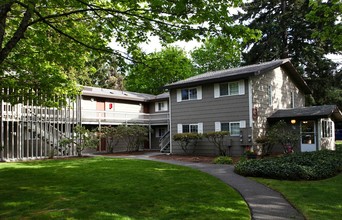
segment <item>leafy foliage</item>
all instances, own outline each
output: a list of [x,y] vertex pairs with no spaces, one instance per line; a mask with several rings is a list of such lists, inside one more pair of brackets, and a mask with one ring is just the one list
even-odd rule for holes
[[142,56],[142,62],[132,64],[127,77],[126,78],[126,86],[127,90],[137,92],[152,94],[159,94],[163,91],[161,87],[167,84],[181,80],[189,77],[193,75],[193,66],[189,58],[187,58],[186,53],[182,49],[175,47],[165,47],[162,51],[153,53],[143,56],[142,52],[138,51],[136,56]]
[[258,29],[262,31],[262,38],[256,42],[251,41],[247,43],[245,48],[247,52],[243,54],[245,60],[247,64],[252,64],[282,58],[291,58],[291,61],[294,65],[305,78],[306,81],[313,91],[313,96],[315,100],[316,104],[338,104],[342,106],[341,100],[336,96],[329,96],[333,94],[330,90],[341,89],[341,83],[335,86],[336,76],[338,72],[336,63],[326,57],[328,53],[338,54],[342,54],[340,49],[342,44],[341,33],[341,22],[338,20],[341,14],[341,2],[337,0],[319,1],[312,0],[308,1],[296,1],[282,0],[260,1],[254,0],[244,4],[243,8],[246,13],[240,13],[237,17],[242,24],[248,21],[248,27]]
[[124,134],[125,136],[124,129],[119,129],[116,127],[111,127],[105,126],[107,127],[102,127],[100,133],[101,131],[101,137],[105,138],[106,140],[107,152],[112,153],[114,152],[115,147],[117,147],[120,141],[123,138]]
[[121,125],[116,128],[116,132],[121,135],[120,136],[126,145],[126,148],[127,152],[139,151],[139,148],[143,146],[144,142],[148,140],[148,128],[145,126],[136,125],[132,125],[128,126]]
[[[173,136],[173,140],[177,142],[181,147],[184,152],[185,153],[187,154],[194,153],[196,149],[198,141],[202,139],[202,134],[194,133],[178,133]],[[192,147],[192,149],[189,148]]]
[[248,176],[289,180],[312,180],[323,179],[335,176],[342,171],[342,156],[341,151],[337,151],[321,150],[323,151],[312,152],[296,153],[277,158],[271,158],[256,160],[250,160],[239,162],[235,167],[235,172],[244,176]]
[[280,121],[270,127],[267,132],[268,142],[269,144],[273,145],[278,143],[281,144],[284,150],[284,153],[291,153],[292,149],[298,144],[300,139],[300,135],[299,131],[294,129],[288,124],[285,121],[281,120]]
[[71,138],[66,138],[60,141],[62,146],[66,146],[71,144],[75,144],[76,148],[77,155],[80,157],[82,156],[82,151],[87,148],[96,148],[99,141],[99,140],[95,132],[90,131],[84,127],[79,125],[77,125],[74,129],[74,136]]
[[225,148],[224,143],[224,137],[225,137],[230,133],[227,131],[219,131],[215,132],[208,132],[203,134],[204,137],[207,138],[209,142],[213,143],[218,150],[219,150],[219,154],[222,156],[227,156],[228,151],[227,153],[228,148]]
[[236,67],[240,65],[241,61],[241,44],[238,40],[229,38],[223,38],[219,37],[217,38],[211,38],[206,40],[203,45],[202,45],[191,52],[191,57],[194,63],[197,74],[201,74],[206,72],[226,69]]
[[233,162],[232,158],[227,156],[218,156],[220,157],[216,157],[213,162],[215,163],[213,164],[232,164]]
[[[0,4],[0,88],[15,88],[17,93],[15,98],[7,97],[13,103],[18,102],[17,97],[25,96],[30,94],[31,89],[40,89],[40,94],[47,94],[46,98],[40,100],[43,104],[48,98],[52,102],[56,96],[75,95],[79,92],[76,86],[79,79],[87,76],[87,71],[96,65],[90,66],[89,61],[93,60],[105,53],[110,54],[117,59],[118,66],[123,66],[125,59],[132,60],[132,54],[136,49],[139,43],[148,41],[148,36],[158,36],[163,43],[170,43],[179,40],[190,40],[219,35],[236,37],[243,36],[254,38],[254,31],[238,25],[233,26],[233,21],[228,12],[230,8],[238,5],[239,0],[197,1],[172,1],[162,0],[134,1],[64,0],[34,1],[19,0],[3,0]],[[111,41],[125,48],[125,53],[107,46]]]

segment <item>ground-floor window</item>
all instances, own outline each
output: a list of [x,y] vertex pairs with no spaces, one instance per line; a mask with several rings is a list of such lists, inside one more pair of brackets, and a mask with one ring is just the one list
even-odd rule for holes
[[195,124],[178,124],[178,133],[203,133],[203,123],[197,123]]
[[322,137],[325,138],[329,138],[333,136],[333,125],[332,121],[327,120],[323,120],[322,123]]
[[241,128],[245,128],[246,124],[245,121],[239,121],[235,122],[215,122],[215,131],[228,131],[231,136],[239,136],[240,134],[240,130]]

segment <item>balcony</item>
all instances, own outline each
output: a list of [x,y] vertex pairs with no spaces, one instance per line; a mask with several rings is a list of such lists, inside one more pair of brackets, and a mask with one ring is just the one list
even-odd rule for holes
[[124,112],[104,111],[86,110],[82,110],[81,115],[82,124],[100,124],[104,125],[119,124],[131,124],[154,125],[164,125],[168,124],[169,120],[169,112],[162,113],[158,113],[150,114],[146,113]]

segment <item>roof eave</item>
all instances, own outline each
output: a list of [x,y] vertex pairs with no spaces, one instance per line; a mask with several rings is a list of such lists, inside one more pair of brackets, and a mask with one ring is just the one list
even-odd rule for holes
[[163,88],[166,89],[174,89],[192,86],[196,86],[200,85],[214,83],[218,83],[227,80],[235,80],[247,78],[254,75],[259,74],[258,72],[247,72],[247,73],[236,75],[225,76],[225,77],[210,78],[202,80],[195,81],[182,83],[180,84],[172,85],[172,84],[164,86]]

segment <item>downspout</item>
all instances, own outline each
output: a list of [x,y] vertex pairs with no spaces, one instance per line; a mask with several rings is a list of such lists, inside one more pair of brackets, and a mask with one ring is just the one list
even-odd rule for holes
[[248,100],[249,104],[248,102],[249,119],[249,127],[251,127],[251,139],[253,144],[253,135],[254,131],[253,124],[253,111],[252,113],[253,105],[253,99],[252,94],[253,96],[252,89],[252,81],[250,76],[248,79]]
[[[0,146],[0,161],[3,161],[4,159],[4,138],[3,131],[4,133],[3,118],[3,109],[4,103],[2,98],[1,98],[0,115],[0,141],[1,139]],[[4,92],[1,88],[1,91],[0,92]]]
[[171,114],[172,110],[172,107],[171,102],[172,104],[171,97],[171,92],[169,89],[169,124],[170,138],[169,136],[170,140],[170,154],[174,153],[171,151],[173,151],[172,144],[173,144],[172,141],[172,112]]

